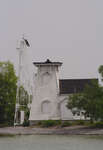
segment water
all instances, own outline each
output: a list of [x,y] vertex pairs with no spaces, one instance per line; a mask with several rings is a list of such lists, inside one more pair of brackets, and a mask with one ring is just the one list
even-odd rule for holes
[[72,136],[54,135],[31,135],[29,136],[20,136],[4,137],[0,137],[0,150],[103,150],[103,136],[97,137],[99,136]]

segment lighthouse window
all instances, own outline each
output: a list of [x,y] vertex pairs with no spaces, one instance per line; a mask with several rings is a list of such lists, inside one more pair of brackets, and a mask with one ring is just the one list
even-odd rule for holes
[[51,109],[51,105],[50,101],[46,100],[48,101],[43,101],[41,107],[42,114],[43,113],[47,114],[50,113]]

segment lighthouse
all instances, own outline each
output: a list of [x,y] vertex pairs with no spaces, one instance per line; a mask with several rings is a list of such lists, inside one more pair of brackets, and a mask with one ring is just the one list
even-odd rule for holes
[[50,120],[48,119],[56,120],[60,119],[59,104],[58,106],[59,102],[58,96],[59,94],[59,68],[61,67],[62,63],[60,62],[52,62],[48,59],[44,62],[36,62],[32,63],[37,67],[37,73],[35,75],[35,81],[34,86],[35,84],[33,99],[31,107],[30,115],[30,119],[29,119],[31,124],[33,124],[33,121],[42,120]]

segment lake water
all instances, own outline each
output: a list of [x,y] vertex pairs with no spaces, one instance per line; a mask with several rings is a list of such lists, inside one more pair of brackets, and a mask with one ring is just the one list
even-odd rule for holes
[[0,140],[0,150],[103,150],[103,136],[73,136],[55,135],[29,135],[25,136],[21,136],[3,137],[1,135]]

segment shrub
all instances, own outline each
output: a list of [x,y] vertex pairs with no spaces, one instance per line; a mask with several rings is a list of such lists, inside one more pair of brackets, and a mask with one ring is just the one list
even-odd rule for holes
[[97,122],[93,124],[92,127],[97,128],[103,128],[103,122]]
[[11,124],[7,123],[2,123],[1,125],[0,123],[0,128],[7,127],[11,126]]
[[24,127],[29,126],[29,120],[24,120],[23,125]]
[[66,121],[62,123],[61,126],[62,127],[67,127],[72,125],[72,123],[67,121]]
[[45,120],[40,122],[39,121],[39,125],[41,125],[43,127],[51,127],[61,124],[61,123],[60,119],[59,121],[55,120]]
[[82,120],[78,120],[77,123],[77,125],[84,125],[86,123]]
[[42,125],[42,121],[40,121],[35,124],[36,125],[41,126]]

